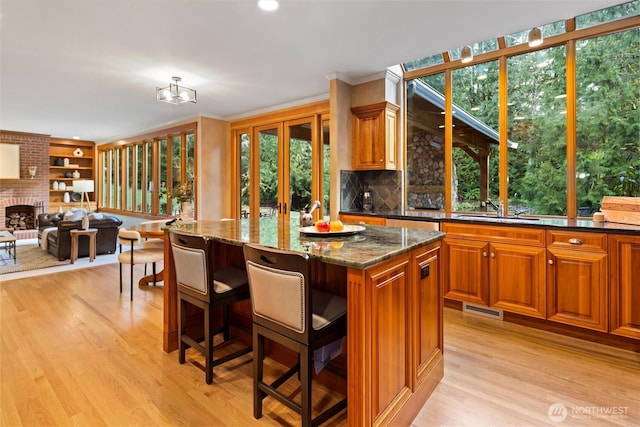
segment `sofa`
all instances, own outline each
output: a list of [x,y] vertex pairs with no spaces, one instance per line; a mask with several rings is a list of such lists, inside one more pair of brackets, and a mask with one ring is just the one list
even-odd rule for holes
[[[46,246],[47,252],[61,260],[70,259],[71,239],[70,230],[82,228],[81,214],[68,212],[66,213],[44,213],[38,215],[38,240],[42,247]],[[123,223],[118,217],[101,213],[93,213],[88,213],[89,221],[89,227],[97,229],[96,240],[96,255],[116,253],[118,230]],[[89,255],[89,239],[80,237],[78,243],[78,257],[85,257]]]

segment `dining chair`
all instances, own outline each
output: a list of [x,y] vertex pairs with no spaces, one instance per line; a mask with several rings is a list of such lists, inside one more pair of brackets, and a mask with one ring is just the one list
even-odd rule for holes
[[[120,293],[122,293],[123,285],[122,274],[123,268],[123,264],[130,264],[130,278],[131,290],[130,299],[133,300],[133,268],[135,265],[152,263],[153,273],[154,279],[153,283],[156,284],[156,263],[164,260],[164,248],[144,248],[139,246],[141,243],[141,237],[139,232],[120,228],[118,232],[120,254],[119,252],[118,256],[120,275]],[[123,246],[127,247],[130,249],[123,252]]]
[[[192,347],[205,357],[205,377],[207,385],[213,382],[213,368],[252,351],[252,346],[242,348],[224,356],[214,359],[214,336],[223,333],[223,343],[230,341],[230,329],[229,308],[231,304],[249,299],[249,290],[246,272],[242,269],[230,266],[214,269],[214,240],[203,236],[190,235],[171,230],[169,235],[174,262],[178,296],[179,364],[186,362],[186,349]],[[203,310],[204,324],[204,336],[194,338],[187,333],[186,316],[186,304],[191,304]],[[215,329],[217,308],[222,309],[222,324]]]
[[[347,397],[344,398],[316,416],[312,418],[312,363],[314,351],[346,337],[346,298],[317,290],[312,287],[311,263],[308,254],[294,253],[246,243],[243,247],[251,295],[253,330],[254,364],[253,393],[254,418],[262,418],[262,404],[266,396],[272,397],[300,414],[302,426],[316,426],[326,421],[347,407]],[[298,363],[271,383],[264,382],[265,339],[273,341],[298,353]],[[300,383],[301,396],[300,404],[277,389],[297,372]],[[347,374],[340,372],[344,379]]]

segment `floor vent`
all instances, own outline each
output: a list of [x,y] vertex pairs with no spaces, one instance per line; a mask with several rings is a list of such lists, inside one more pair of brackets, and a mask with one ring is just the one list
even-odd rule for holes
[[472,313],[483,316],[495,319],[503,320],[503,311],[501,310],[476,305],[468,303],[463,303],[463,312]]

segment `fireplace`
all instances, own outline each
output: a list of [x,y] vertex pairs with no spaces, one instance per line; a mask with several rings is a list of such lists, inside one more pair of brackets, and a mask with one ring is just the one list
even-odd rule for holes
[[37,228],[37,218],[38,214],[43,212],[44,207],[41,201],[32,205],[21,204],[17,205],[6,206],[5,211],[5,227],[15,230],[31,230]]

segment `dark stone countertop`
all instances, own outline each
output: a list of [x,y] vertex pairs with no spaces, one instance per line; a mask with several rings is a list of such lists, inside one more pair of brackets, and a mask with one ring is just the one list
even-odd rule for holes
[[284,221],[274,217],[267,217],[256,219],[246,219],[227,221],[195,221],[187,223],[177,222],[162,229],[181,231],[190,234],[207,236],[224,243],[239,245],[246,243],[253,243],[289,251],[308,253],[311,257],[327,263],[362,269],[366,268],[410,251],[422,245],[438,241],[444,237],[444,233],[437,231],[408,228],[366,225],[364,230],[353,235],[341,236],[330,235],[324,236],[306,236],[299,232],[298,220]]
[[446,213],[442,211],[424,210],[416,209],[414,210],[394,210],[367,212],[361,211],[341,211],[340,214],[380,217],[399,220],[441,222],[446,221],[463,221],[467,223],[490,225],[498,225],[553,228],[582,231],[627,234],[640,234],[640,225],[636,225],[608,222],[597,222],[590,219],[572,219],[548,217],[533,218],[523,214],[520,218],[500,218],[490,213],[485,216],[481,213]]

